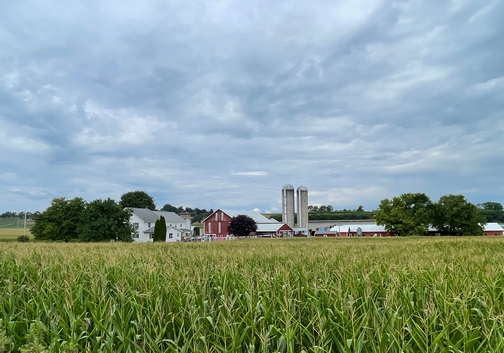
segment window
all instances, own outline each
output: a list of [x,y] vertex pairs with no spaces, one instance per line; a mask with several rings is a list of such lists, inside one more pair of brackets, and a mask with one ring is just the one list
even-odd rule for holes
[[173,237],[173,233],[169,233],[169,239],[172,239]]
[[139,229],[139,223],[133,223],[133,228],[137,230]]
[[208,224],[208,233],[211,233],[212,231],[212,230],[211,227],[212,229],[211,225],[213,224],[209,223]]
[[155,234],[151,233],[149,235],[149,239],[153,239],[154,235]]
[[148,228],[150,228],[151,227],[151,223],[148,223]]
[[218,213],[216,213],[215,216],[215,220],[218,221]]
[[224,213],[221,213],[221,219],[223,222],[224,218]]
[[221,233],[221,222],[219,222],[218,225],[218,233]]
[[133,234],[133,238],[139,238],[139,232],[137,231],[136,230]]

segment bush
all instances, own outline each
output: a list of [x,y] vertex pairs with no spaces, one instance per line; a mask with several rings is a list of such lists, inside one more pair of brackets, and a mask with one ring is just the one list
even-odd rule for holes
[[17,239],[18,242],[29,242],[29,237],[26,235],[20,235]]

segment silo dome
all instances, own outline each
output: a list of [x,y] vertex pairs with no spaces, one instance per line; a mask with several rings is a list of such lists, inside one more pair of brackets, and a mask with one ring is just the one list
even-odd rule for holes
[[294,190],[294,187],[290,184],[285,184],[282,189],[283,190]]
[[296,190],[301,191],[308,191],[308,190],[305,186],[301,186]]

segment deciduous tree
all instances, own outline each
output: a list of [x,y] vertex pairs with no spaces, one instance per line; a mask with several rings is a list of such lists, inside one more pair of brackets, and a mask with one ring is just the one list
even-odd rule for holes
[[480,213],[477,207],[473,204],[467,201],[463,195],[446,195],[441,197],[439,201],[435,204],[432,216],[432,224],[441,234],[448,235],[479,235],[483,234],[483,227],[486,222],[485,218]]
[[378,224],[384,226],[387,231],[396,233],[399,235],[422,235],[427,233],[431,217],[432,203],[427,195],[423,193],[406,193],[394,198],[393,196],[392,200],[385,199],[380,202],[378,209],[374,212],[374,216]]
[[81,198],[68,199],[64,198],[54,198],[50,206],[44,212],[35,214],[35,225],[32,227],[31,232],[36,240],[66,240],[75,239],[79,237],[78,229],[82,222],[81,215],[86,206],[85,201]]
[[239,216],[233,217],[228,227],[228,232],[236,236],[248,236],[257,230],[257,225],[255,221],[251,218],[245,215],[237,215]]
[[82,241],[91,242],[98,242],[116,240],[129,242],[133,240],[132,237],[134,230],[128,221],[132,213],[109,198],[105,200],[95,200],[88,204],[86,208],[82,211],[81,218],[81,223],[79,227],[79,236]]
[[154,211],[156,207],[153,198],[144,191],[131,191],[133,192],[128,192],[122,195],[119,203],[123,208],[127,207],[132,208],[147,208]]

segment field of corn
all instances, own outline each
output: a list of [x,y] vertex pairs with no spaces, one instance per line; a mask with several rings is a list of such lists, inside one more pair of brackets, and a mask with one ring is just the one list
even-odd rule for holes
[[0,243],[0,352],[333,352],[504,352],[504,238],[432,238],[241,240],[213,243],[150,244]]

